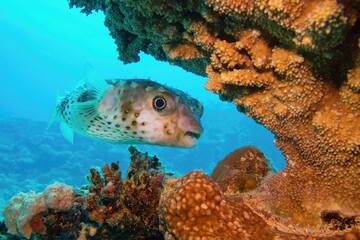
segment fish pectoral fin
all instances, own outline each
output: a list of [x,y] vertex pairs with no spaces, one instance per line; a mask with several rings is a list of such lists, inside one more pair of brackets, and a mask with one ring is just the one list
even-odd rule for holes
[[73,143],[74,139],[74,135],[73,130],[66,122],[62,121],[60,124],[60,128],[61,132],[65,139],[69,141],[71,143]]
[[76,106],[73,111],[74,111],[73,117],[71,121],[74,126],[74,128],[80,130],[84,128],[84,124],[91,120],[96,118],[99,114],[97,110],[97,105],[98,101],[96,100],[90,100],[92,101],[81,102],[76,104]]

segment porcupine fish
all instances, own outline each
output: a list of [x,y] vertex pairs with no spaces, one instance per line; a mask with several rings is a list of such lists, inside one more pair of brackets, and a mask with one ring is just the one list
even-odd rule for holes
[[86,80],[72,91],[58,100],[56,115],[61,118],[60,128],[65,138],[73,143],[73,132],[75,131],[83,135],[114,143],[135,144],[147,144],[162,145],[180,147],[194,147],[203,130],[200,120],[203,113],[203,107],[198,100],[179,90],[165,86],[150,80],[140,79],[127,79],[105,80],[94,78]]

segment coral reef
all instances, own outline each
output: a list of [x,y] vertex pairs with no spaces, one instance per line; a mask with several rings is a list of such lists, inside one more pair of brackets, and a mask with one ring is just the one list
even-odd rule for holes
[[88,178],[90,184],[74,190],[71,186],[56,183],[47,187],[44,193],[36,194],[35,192],[21,193],[15,196],[4,209],[5,224],[12,238],[19,236],[28,239],[76,239],[80,240],[91,239],[164,239],[159,229],[158,210],[158,205],[163,187],[165,176],[169,176],[169,173],[165,173],[157,156],[150,157],[147,153],[140,153],[135,147],[130,147],[131,162],[126,179],[121,180],[121,173],[118,163],[113,163],[109,167],[106,163],[100,172],[95,168],[91,168]]
[[218,184],[221,190],[225,194],[238,194],[250,191],[259,187],[263,179],[268,176],[275,171],[272,167],[270,162],[264,155],[261,151],[254,147],[250,146],[245,146],[234,151],[228,155],[221,161],[217,165],[214,169],[211,175],[211,179]]
[[[4,226],[0,222],[0,237],[4,234],[9,239],[75,239],[79,240],[92,239],[174,239],[302,239],[311,240],[313,233],[310,227],[305,237],[296,226],[289,226],[292,232],[272,227],[271,221],[276,223],[277,219],[270,215],[262,216],[253,212],[252,207],[247,203],[248,199],[238,194],[225,194],[213,180],[200,171],[194,171],[179,179],[169,178],[172,174],[164,172],[157,156],[151,157],[146,153],[142,153],[130,146],[131,160],[126,179],[122,180],[118,164],[104,165],[101,172],[95,168],[91,168],[88,178],[90,185],[75,189],[64,184],[54,184],[47,187],[44,193],[37,194],[33,192],[19,194],[12,199],[4,210],[5,222],[9,234],[5,234]],[[233,176],[248,174],[265,176],[273,170],[267,160],[259,150],[251,147],[243,147],[228,155],[214,170],[213,176],[221,177],[221,172],[229,163],[238,167],[238,172]],[[342,235],[316,238],[317,239],[358,239],[360,235],[360,229],[355,228],[348,230],[359,224],[360,219],[356,217],[347,217],[338,212],[323,212],[322,217],[324,222],[322,235],[329,233],[334,234],[333,230]],[[255,192],[250,190],[248,197]]]
[[[343,230],[334,226],[328,227],[328,216],[333,216],[332,224],[340,219],[357,219],[360,214],[360,180],[359,173],[360,151],[360,101],[359,74],[360,64],[359,37],[360,31],[358,18],[360,9],[359,1],[312,0],[308,1],[276,1],[216,0],[194,1],[123,1],[112,0],[103,2],[106,6],[106,24],[116,42],[121,60],[128,62],[139,61],[138,52],[143,51],[160,59],[180,66],[199,75],[206,75],[210,78],[205,88],[220,95],[221,100],[233,102],[243,112],[276,134],[276,144],[284,154],[287,162],[286,169],[266,179],[258,189],[240,195],[239,203],[243,202],[269,225],[286,233],[319,236],[335,235]],[[188,236],[190,229],[184,225],[182,231],[174,233],[176,229],[172,222],[167,225],[176,237]],[[82,1],[70,0],[70,6],[86,7],[90,4]],[[240,229],[252,228],[248,224]]]

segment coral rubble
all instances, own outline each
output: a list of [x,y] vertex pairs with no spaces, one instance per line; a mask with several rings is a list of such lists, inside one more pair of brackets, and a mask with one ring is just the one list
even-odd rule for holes
[[63,184],[54,184],[47,187],[44,193],[36,194],[35,192],[21,193],[12,198],[4,210],[5,223],[9,234],[29,239],[76,239],[80,240],[91,239],[164,239],[159,229],[158,206],[166,174],[162,169],[160,161],[156,156],[152,157],[145,153],[140,153],[135,147],[130,147],[131,161],[126,180],[121,178],[121,173],[117,163],[112,163],[110,167],[105,163],[101,172],[91,167],[88,179],[90,184],[74,191],[73,187]]
[[[105,23],[117,43],[120,59],[126,62],[138,61],[140,51],[153,55],[158,59],[171,62],[197,74],[209,76],[207,89],[220,95],[221,99],[235,103],[239,110],[266,127],[276,135],[276,144],[286,157],[287,166],[282,172],[274,174],[265,180],[259,188],[241,195],[238,201],[244,203],[270,226],[279,229],[283,232],[317,236],[328,236],[351,230],[337,227],[338,219],[358,219],[360,214],[360,179],[359,175],[360,153],[360,52],[359,1],[311,0],[307,1],[221,0],[187,1],[132,1],[124,0],[94,1],[70,0],[70,6],[82,7],[86,13],[90,13],[91,5],[102,6],[93,10],[103,10],[106,15]],[[186,236],[192,231],[179,220],[183,230],[173,234],[177,237]],[[172,220],[167,226],[174,227]],[[335,219],[329,220],[330,215]]]

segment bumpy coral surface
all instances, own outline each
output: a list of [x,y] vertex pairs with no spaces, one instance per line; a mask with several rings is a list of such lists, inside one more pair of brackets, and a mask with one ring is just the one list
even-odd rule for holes
[[[275,236],[270,229],[270,228],[259,216],[252,214],[250,208],[243,204],[241,199],[231,199],[225,196],[214,182],[202,172],[192,172],[175,182],[171,190],[162,196],[161,205],[160,217],[163,221],[162,224],[163,228],[166,233],[166,239],[195,239],[199,238],[210,239],[245,239],[251,236],[255,239],[270,239]],[[251,228],[244,228],[244,224],[252,224]],[[263,234],[265,229],[268,234]]]
[[[359,1],[312,0],[306,1],[222,0],[178,1],[123,1],[111,0],[102,2],[106,16],[106,23],[118,47],[120,59],[126,62],[137,61],[140,50],[153,55],[158,59],[168,61],[200,75],[206,75],[210,78],[205,88],[220,95],[221,100],[230,101],[237,105],[238,109],[269,129],[276,135],[276,144],[285,155],[287,163],[285,170],[270,177],[257,190],[241,196],[242,200],[256,213],[264,219],[276,219],[266,223],[285,232],[294,232],[305,235],[323,236],[350,230],[339,227],[336,219],[356,219],[360,214],[360,179],[359,175],[360,153],[360,107],[359,68],[360,64],[359,43],[360,30],[358,20],[360,6]],[[92,4],[82,1],[70,0],[71,6],[83,7],[88,12],[95,0]],[[334,223],[333,227],[328,227],[328,222]]]
[[[175,239],[217,239],[221,240],[254,239],[281,239],[286,240],[294,239],[313,240],[310,226],[306,235],[298,232],[296,226],[288,226],[292,232],[286,232],[281,229],[273,228],[271,222],[277,221],[271,215],[261,216],[253,212],[252,207],[247,204],[241,196],[237,195],[225,195],[218,186],[207,176],[202,172],[196,171],[190,173],[173,183],[168,187],[170,190],[163,194],[160,202],[160,216],[162,229],[165,233],[165,238],[170,240]],[[356,224],[357,219],[353,218],[346,219],[336,214],[328,218],[329,227],[335,223],[345,228]],[[343,236],[321,237],[315,239],[359,239],[360,235],[360,230],[353,229],[352,232],[345,233]],[[323,234],[327,231],[323,228]]]

